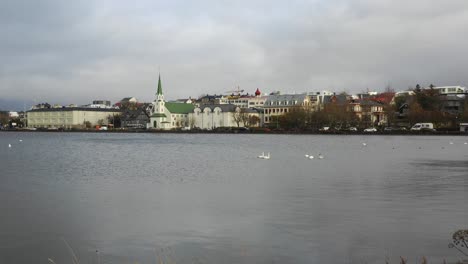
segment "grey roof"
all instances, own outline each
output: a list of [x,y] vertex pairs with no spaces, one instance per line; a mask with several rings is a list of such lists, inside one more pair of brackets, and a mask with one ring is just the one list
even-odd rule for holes
[[212,111],[217,107],[221,109],[222,112],[234,112],[237,107],[236,105],[230,104],[214,104],[210,105],[203,105],[196,108],[200,108],[203,112],[205,108],[209,108]]
[[106,108],[96,108],[78,107],[64,107],[60,108],[47,108],[33,109],[26,112],[48,112],[67,111],[83,111],[102,112],[121,112],[121,110],[120,109]]
[[276,106],[278,105],[272,105],[269,103],[278,102],[279,102],[279,105],[287,105],[282,102],[289,102],[286,104],[291,106],[296,105],[295,101],[297,101],[297,104],[301,104],[307,97],[308,95],[304,93],[302,94],[288,94],[280,95],[272,94],[274,95],[269,95],[265,103],[264,107],[269,107]]
[[337,95],[328,95],[324,96],[323,102],[324,104],[331,103],[333,97],[336,97],[337,103],[342,104],[346,103],[348,100],[348,96],[344,94],[341,94]]

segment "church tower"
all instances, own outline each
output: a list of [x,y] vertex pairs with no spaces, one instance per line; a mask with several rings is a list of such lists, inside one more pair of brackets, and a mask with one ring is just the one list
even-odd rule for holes
[[154,102],[154,112],[157,113],[164,113],[165,111],[165,106],[164,97],[162,89],[161,78],[159,74],[157,93],[156,94],[156,98]]
[[168,117],[166,113],[167,111],[166,107],[163,93],[162,89],[161,78],[159,74],[157,93],[156,91],[156,97],[154,101],[152,103],[151,111],[150,122],[147,127],[149,128],[158,129],[164,129],[168,126],[169,122],[167,121]]

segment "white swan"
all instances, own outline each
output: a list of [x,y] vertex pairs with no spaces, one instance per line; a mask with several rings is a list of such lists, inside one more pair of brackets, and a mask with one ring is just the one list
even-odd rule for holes
[[264,152],[261,152],[263,153],[256,158],[264,159],[265,157],[265,156]]
[[451,142],[448,143],[451,145],[455,144],[451,141]]
[[305,157],[308,158],[309,158],[309,154],[305,154]]
[[322,154],[319,154],[318,157],[319,159],[323,159],[324,158]]
[[367,143],[363,142],[362,144],[363,146],[367,146]]
[[310,159],[314,159],[314,156],[310,155],[308,158]]
[[8,147],[11,148],[12,147],[11,144],[8,144]]
[[468,145],[468,142],[464,142],[464,145]]
[[266,156],[265,155],[263,159],[270,159],[270,154],[269,151]]
[[20,139],[19,142],[22,142],[24,140]]

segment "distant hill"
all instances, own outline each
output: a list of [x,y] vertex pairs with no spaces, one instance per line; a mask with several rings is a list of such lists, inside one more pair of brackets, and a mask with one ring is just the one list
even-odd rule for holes
[[0,99],[0,110],[3,111],[18,111],[29,110],[34,103],[33,101],[12,100],[4,99]]

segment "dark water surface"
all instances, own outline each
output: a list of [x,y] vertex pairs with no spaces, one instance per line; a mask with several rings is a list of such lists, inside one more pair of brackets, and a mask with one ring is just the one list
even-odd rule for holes
[[[0,133],[0,263],[48,263],[48,257],[58,263],[71,263],[72,249],[81,263],[158,263],[158,257],[181,263],[384,263],[386,256],[395,264],[401,254],[413,262],[425,255],[435,263],[443,259],[458,260],[461,256],[447,246],[454,231],[468,228],[468,145],[463,145],[467,137],[342,136],[139,134],[45,133]],[[316,155],[321,152],[326,158],[310,160],[304,157],[305,153]],[[263,151],[272,153],[270,161],[255,158]]]

